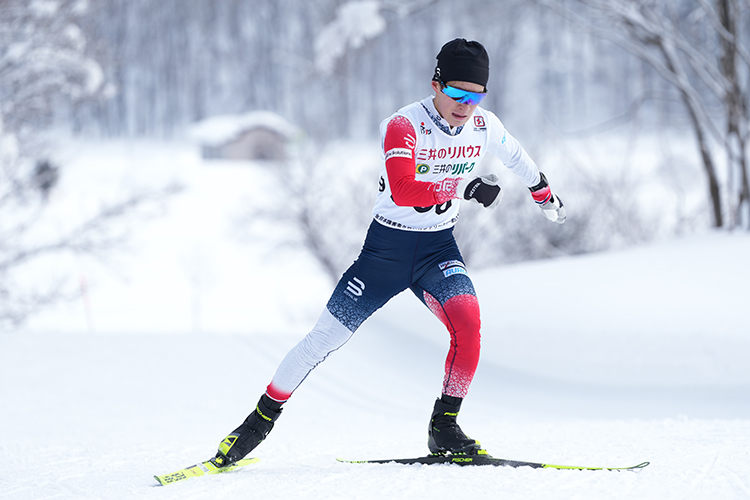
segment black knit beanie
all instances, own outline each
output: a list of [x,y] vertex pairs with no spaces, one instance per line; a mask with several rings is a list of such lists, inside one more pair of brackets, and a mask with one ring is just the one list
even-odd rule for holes
[[474,41],[468,41],[462,38],[457,38],[445,44],[437,55],[437,64],[433,79],[446,83],[450,81],[464,81],[478,84],[486,87],[489,77],[489,56],[481,43]]

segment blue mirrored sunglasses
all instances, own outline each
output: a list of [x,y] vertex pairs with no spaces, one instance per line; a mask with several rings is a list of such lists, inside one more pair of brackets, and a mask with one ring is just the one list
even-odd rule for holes
[[444,94],[457,102],[470,105],[475,105],[480,103],[485,98],[487,94],[486,92],[482,93],[472,92],[468,91],[445,85],[443,85],[441,90]]

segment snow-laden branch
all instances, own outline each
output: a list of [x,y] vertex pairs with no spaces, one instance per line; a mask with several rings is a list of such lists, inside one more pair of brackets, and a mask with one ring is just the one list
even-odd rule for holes
[[338,60],[342,58],[349,50],[360,48],[366,41],[377,37],[386,31],[387,25],[386,21],[382,14],[385,11],[395,12],[399,17],[406,17],[427,8],[438,0],[352,0],[338,6],[335,19],[322,28],[315,38],[315,69],[325,75],[332,73]]
[[386,22],[380,13],[381,5],[378,0],[356,0],[345,3],[337,9],[336,18],[321,30],[315,39],[315,68],[323,74],[330,74],[333,70],[337,61],[350,49],[356,49],[360,47],[369,39],[376,37],[386,30]]

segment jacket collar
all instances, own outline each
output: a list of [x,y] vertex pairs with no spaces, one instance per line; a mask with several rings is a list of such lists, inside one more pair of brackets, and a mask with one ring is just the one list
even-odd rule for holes
[[447,121],[440,116],[434,105],[434,96],[431,96],[420,101],[422,106],[435,125],[446,134],[450,136],[456,136],[460,134],[463,128],[463,125],[454,128],[449,125]]

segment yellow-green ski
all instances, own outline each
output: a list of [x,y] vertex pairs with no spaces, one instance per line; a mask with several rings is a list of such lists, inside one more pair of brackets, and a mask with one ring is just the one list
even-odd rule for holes
[[230,471],[251,464],[258,462],[260,458],[244,458],[228,466],[223,467],[213,459],[207,460],[169,474],[154,477],[161,485],[165,485],[195,477],[212,474],[217,474]]

